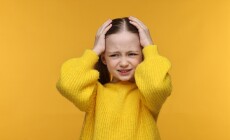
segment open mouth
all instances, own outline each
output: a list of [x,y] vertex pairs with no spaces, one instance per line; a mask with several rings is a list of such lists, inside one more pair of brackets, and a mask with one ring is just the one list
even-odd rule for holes
[[124,70],[118,70],[118,72],[122,75],[130,74],[128,73],[133,69],[128,69]]

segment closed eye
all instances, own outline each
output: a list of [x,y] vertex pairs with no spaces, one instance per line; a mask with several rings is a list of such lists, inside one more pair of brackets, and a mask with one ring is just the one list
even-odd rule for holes
[[135,56],[139,54],[134,53],[130,53],[129,56]]
[[116,54],[111,54],[113,55],[109,55],[109,57],[118,57],[120,55]]

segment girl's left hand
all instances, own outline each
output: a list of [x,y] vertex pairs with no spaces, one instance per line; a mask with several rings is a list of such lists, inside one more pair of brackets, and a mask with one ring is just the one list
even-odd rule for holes
[[153,45],[153,42],[149,31],[147,27],[145,26],[143,22],[142,22],[138,19],[134,17],[130,16],[129,19],[131,24],[135,26],[137,28],[139,32],[140,42],[142,47],[144,47],[149,45]]

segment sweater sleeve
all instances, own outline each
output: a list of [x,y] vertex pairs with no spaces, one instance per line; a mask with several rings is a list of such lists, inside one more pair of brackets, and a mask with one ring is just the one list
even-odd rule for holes
[[157,117],[161,108],[161,107],[166,99],[171,93],[172,87],[169,73],[168,72],[171,67],[171,64],[168,59],[158,54],[157,46],[155,45],[151,45],[144,47],[142,51],[144,56],[144,58],[143,62],[138,65],[135,72],[135,77],[136,83],[141,93],[141,99],[144,104],[145,104],[155,117],[157,120]]
[[99,77],[99,73],[95,68],[94,70],[94,66],[98,60],[98,55],[94,52],[91,50],[86,50],[83,55],[79,58],[74,58],[70,59],[63,63],[61,67],[60,76],[56,84],[56,86],[58,90],[62,95],[75,104],[81,111],[85,111],[86,112],[88,111],[95,100],[96,92],[97,81]]

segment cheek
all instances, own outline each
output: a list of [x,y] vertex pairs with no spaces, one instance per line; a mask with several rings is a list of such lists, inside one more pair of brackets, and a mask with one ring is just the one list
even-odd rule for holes
[[119,61],[115,60],[107,59],[106,62],[108,68],[112,68],[116,66],[118,62]]
[[141,60],[137,60],[134,65],[136,66],[140,64],[142,61]]
[[135,63],[134,61],[135,65],[136,65],[140,64],[143,60],[142,57],[143,56],[139,57],[136,59],[135,58]]

